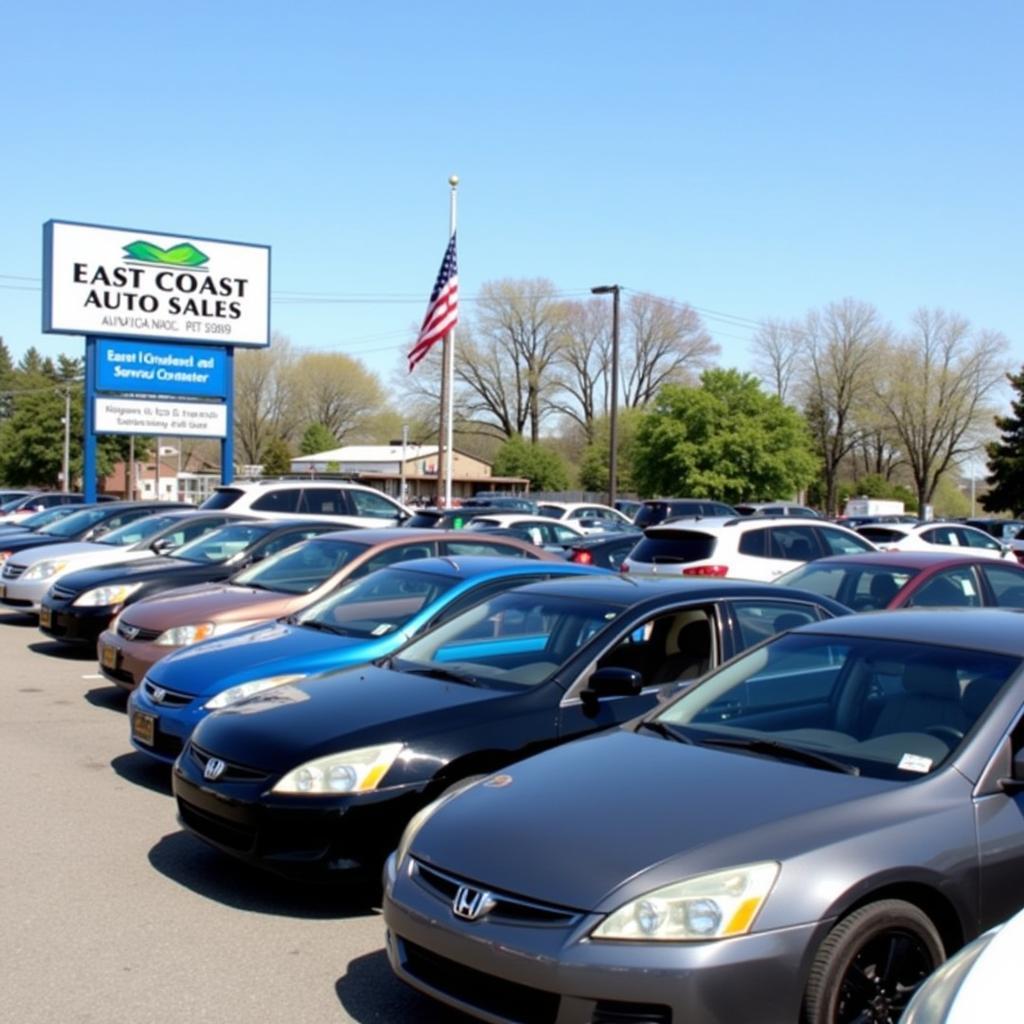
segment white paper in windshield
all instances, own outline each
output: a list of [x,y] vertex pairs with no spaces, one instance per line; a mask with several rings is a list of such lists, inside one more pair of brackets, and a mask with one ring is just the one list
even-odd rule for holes
[[930,771],[933,763],[932,759],[915,754],[905,753],[898,764],[898,768],[905,771],[910,771],[920,773],[926,773]]

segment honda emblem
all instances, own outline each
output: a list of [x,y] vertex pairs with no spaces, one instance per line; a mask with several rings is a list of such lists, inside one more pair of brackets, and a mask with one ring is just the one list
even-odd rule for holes
[[459,887],[453,900],[452,907],[453,912],[456,916],[466,920],[476,920],[487,913],[495,907],[496,901],[491,893],[464,885]]
[[210,758],[207,762],[203,771],[203,775],[206,780],[215,781],[221,777],[227,767],[224,761],[217,758]]

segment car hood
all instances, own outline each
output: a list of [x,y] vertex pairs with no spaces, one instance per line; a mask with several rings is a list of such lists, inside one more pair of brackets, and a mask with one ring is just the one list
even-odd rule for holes
[[86,542],[69,542],[60,544],[48,545],[42,550],[30,550],[21,556],[16,555],[11,558],[12,563],[30,565],[39,561],[55,559],[66,560],[68,564],[65,572],[76,571],[90,567],[113,566],[153,557],[151,551],[145,549],[137,551],[130,548]]
[[378,742],[410,740],[431,730],[442,731],[450,714],[459,709],[510,695],[505,693],[367,665],[277,688],[205,717],[192,735],[196,745],[221,758],[274,774],[290,770],[305,760]]
[[[312,674],[363,662],[382,655],[387,649],[380,638],[370,639],[342,636],[282,622],[270,622],[179,649],[154,664],[147,673],[151,681],[170,690],[196,695],[217,693],[241,682],[285,674]],[[390,649],[403,639],[399,636],[391,640]]]
[[411,851],[417,858],[482,885],[582,911],[607,910],[650,889],[697,874],[744,863],[787,858],[874,827],[887,816],[902,826],[908,814],[902,784],[828,772],[745,754],[679,744],[648,734],[618,728],[538,755],[476,785],[440,807],[415,836]]
[[309,595],[289,595],[226,583],[210,583],[178,588],[171,592],[141,601],[126,610],[124,620],[135,626],[148,630],[155,629],[162,631],[171,627],[208,621],[223,622],[237,622],[267,620],[290,614],[305,606],[310,600]]
[[183,577],[210,575],[228,575],[231,570],[228,565],[212,563],[200,563],[160,556],[143,558],[131,564],[82,569],[69,574],[63,579],[62,588],[75,592],[83,592],[90,589],[115,583],[143,582],[158,578],[169,572],[179,572]]

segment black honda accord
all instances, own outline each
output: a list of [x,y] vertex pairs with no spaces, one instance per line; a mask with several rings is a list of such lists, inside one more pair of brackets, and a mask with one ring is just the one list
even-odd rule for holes
[[200,723],[174,766],[173,781],[181,822],[194,833],[228,853],[284,874],[325,878],[376,874],[412,814],[458,781],[492,771],[539,750],[630,719],[656,704],[659,695],[778,631],[847,612],[843,606],[804,592],[769,585],[721,580],[639,580],[608,575],[540,583],[504,592],[464,611],[381,662],[281,686],[210,715]]

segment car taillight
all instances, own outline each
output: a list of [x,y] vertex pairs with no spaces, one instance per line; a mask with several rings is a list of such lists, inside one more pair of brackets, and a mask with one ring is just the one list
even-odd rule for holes
[[587,565],[592,564],[593,560],[592,554],[586,550],[578,550],[573,552],[570,560],[576,563]]
[[619,571],[623,573],[629,573],[629,565],[625,561],[621,563],[620,562]]
[[700,576],[723,577],[727,575],[728,571],[728,566],[724,565],[699,565],[701,566],[687,567],[682,570],[684,575],[693,576]]

